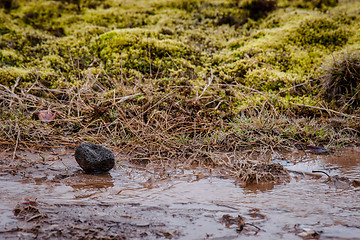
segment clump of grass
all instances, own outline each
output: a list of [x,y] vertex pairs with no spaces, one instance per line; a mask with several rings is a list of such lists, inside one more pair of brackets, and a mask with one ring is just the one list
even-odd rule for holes
[[254,183],[259,184],[257,183],[270,182],[277,182],[286,180],[289,176],[287,170],[279,163],[267,162],[263,162],[247,160],[239,160],[234,164],[234,168],[238,173],[240,179],[248,184]]
[[323,69],[324,73],[319,77],[321,83],[322,89],[321,94],[328,102],[332,103],[338,107],[340,111],[355,112],[359,112],[358,108],[360,107],[360,53],[357,51],[353,52],[347,52],[342,54],[338,57],[334,57],[332,61],[327,65]]

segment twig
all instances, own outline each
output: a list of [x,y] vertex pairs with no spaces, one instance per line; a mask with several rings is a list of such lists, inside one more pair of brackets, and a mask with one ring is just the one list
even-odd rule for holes
[[167,52],[167,54],[170,58],[173,63],[177,69],[179,69],[177,65],[174,61],[170,54]]
[[121,81],[121,85],[123,85],[123,50],[121,50],[121,56],[120,54],[121,58],[120,60],[121,66],[121,73],[120,77]]
[[309,83],[308,80],[307,82],[301,83],[296,85],[280,91],[276,94],[276,96],[280,95],[282,93],[286,92],[290,90],[295,89],[298,87],[302,86]]
[[29,222],[36,219],[40,218],[44,218],[46,216],[42,214],[38,214],[34,216],[33,216],[28,219],[25,220],[28,222]]
[[12,93],[15,94],[15,90],[18,85],[20,79],[19,75],[17,78],[16,76],[16,80],[11,90]]
[[260,228],[255,225],[251,223],[246,223],[246,225],[249,225],[254,227],[259,231],[261,231],[261,228]]
[[211,67],[211,73],[209,79],[208,77],[208,81],[206,85],[205,85],[203,90],[201,94],[199,94],[201,95],[197,97],[196,100],[197,101],[200,99],[207,89],[211,84],[214,78],[213,72]]
[[161,58],[157,71],[156,75],[155,76],[154,80],[157,80],[158,74],[159,74],[163,59]]
[[20,137],[20,132],[21,134],[20,129],[18,123],[16,126],[18,129],[18,133],[16,142],[15,147],[13,153],[13,158],[12,158],[14,161],[16,154],[16,152],[18,145]]
[[307,157],[308,155],[305,149],[304,150],[304,146],[302,144],[298,144],[298,147],[299,145],[301,149],[305,154]]
[[330,180],[331,178],[331,176],[327,173],[325,171],[313,170],[312,173],[322,173],[326,175]]
[[151,51],[150,42],[148,45],[149,52],[148,50],[149,56],[149,64],[150,70],[149,68],[150,74],[151,77],[152,75],[152,66],[151,55]]
[[115,98],[110,99],[103,101],[104,103],[109,102],[115,102],[113,103],[118,104],[127,100],[133,98],[137,96],[142,95],[142,93],[138,93],[134,94],[126,96]]
[[74,152],[72,149],[71,151],[59,152],[61,153],[52,154],[55,155],[47,159],[47,161],[51,161],[60,156],[72,153],[74,153]]

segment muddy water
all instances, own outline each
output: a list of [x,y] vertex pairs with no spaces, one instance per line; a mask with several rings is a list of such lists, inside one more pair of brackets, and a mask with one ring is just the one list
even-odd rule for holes
[[[360,239],[360,187],[352,184],[354,180],[360,180],[360,149],[354,148],[337,152],[327,155],[306,155],[302,153],[294,153],[281,156],[273,156],[273,160],[281,162],[291,171],[291,179],[289,183],[244,186],[233,179],[212,175],[203,169],[179,170],[154,170],[149,171],[122,161],[118,162],[117,167],[108,174],[98,175],[88,175],[81,172],[70,153],[51,160],[52,155],[46,156],[44,161],[18,171],[15,176],[5,172],[0,174],[0,215],[0,238],[11,239],[30,239],[36,236],[29,231],[24,231],[24,220],[14,216],[13,210],[17,203],[32,200],[38,202],[38,208],[47,216],[40,227],[45,229],[41,234],[57,231],[61,228],[79,226],[85,231],[90,226],[112,235],[121,234],[130,239],[178,238],[183,239],[269,239]],[[346,180],[330,179],[324,174],[313,175],[312,170],[321,170],[332,176],[336,175],[347,178]],[[40,158],[36,154],[22,153],[21,160]],[[242,231],[238,231],[242,221],[247,222]]]

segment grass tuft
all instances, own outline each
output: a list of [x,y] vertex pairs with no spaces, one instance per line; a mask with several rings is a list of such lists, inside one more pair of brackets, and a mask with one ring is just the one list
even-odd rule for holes
[[319,78],[321,82],[322,89],[321,93],[327,101],[335,105],[342,111],[347,112],[359,112],[358,109],[360,106],[360,52],[346,52],[337,57],[334,57],[323,69],[323,74]]

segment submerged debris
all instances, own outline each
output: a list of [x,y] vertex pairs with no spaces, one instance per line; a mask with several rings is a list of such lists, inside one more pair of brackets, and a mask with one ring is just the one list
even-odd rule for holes
[[322,232],[322,231],[315,230],[312,226],[300,225],[296,224],[298,225],[295,225],[295,230],[297,233],[297,235],[303,238],[308,239],[319,239]]
[[224,214],[226,215],[223,215],[220,221],[220,222],[224,223],[227,228],[229,228],[233,225],[237,225],[236,232],[241,233],[244,229],[247,226],[251,226],[256,229],[256,233],[261,230],[260,228],[255,225],[251,223],[245,222],[243,217],[239,215],[237,217],[233,217],[228,214]]
[[46,217],[45,215],[41,213],[38,207],[38,203],[35,201],[27,200],[27,201],[20,203],[17,204],[14,210],[14,215],[23,219],[28,222],[32,221],[36,219],[41,219]]
[[352,180],[348,178],[336,175],[332,176],[331,176],[327,173],[324,171],[311,171],[314,173],[321,173],[325,174],[328,178],[328,181],[335,184],[335,186],[339,186],[339,184],[344,184],[355,187],[359,187],[360,185],[360,181],[356,180]]
[[298,145],[295,145],[298,149],[304,151],[306,153],[308,152],[314,154],[327,154],[331,151],[329,149],[322,147],[318,146],[308,145],[296,144]]
[[237,217],[233,217],[228,214],[224,214],[226,215],[223,215],[220,221],[220,222],[224,223],[226,227],[230,227],[232,225],[238,225],[239,227],[239,228],[243,225],[245,224],[243,217],[239,215]]
[[322,154],[329,153],[329,149],[328,149],[321,147],[309,145],[308,145],[304,147],[308,150],[309,150],[310,153],[317,154]]

